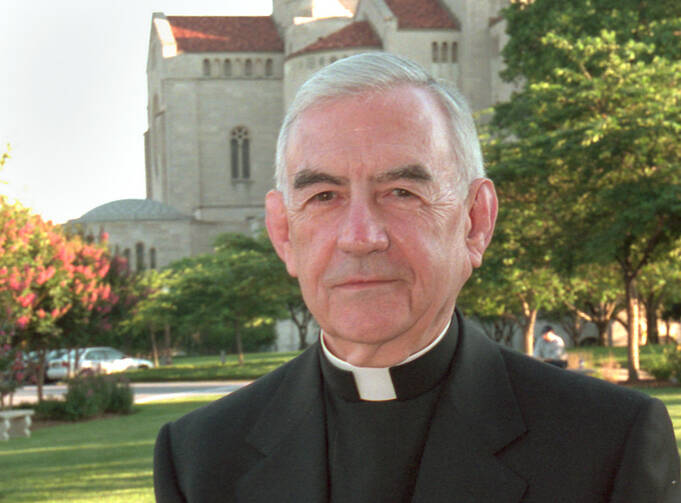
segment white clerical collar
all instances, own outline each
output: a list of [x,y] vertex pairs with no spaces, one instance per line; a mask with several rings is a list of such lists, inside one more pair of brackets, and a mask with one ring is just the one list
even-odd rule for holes
[[[368,401],[384,401],[397,399],[397,395],[390,371],[390,367],[359,367],[351,364],[335,356],[327,347],[324,340],[324,332],[322,331],[320,337],[320,341],[323,353],[331,364],[337,368],[352,373],[360,400]],[[449,329],[451,320],[439,335],[429,345],[408,357],[395,366],[403,365],[412,361],[427,353],[436,346],[443,338]]]

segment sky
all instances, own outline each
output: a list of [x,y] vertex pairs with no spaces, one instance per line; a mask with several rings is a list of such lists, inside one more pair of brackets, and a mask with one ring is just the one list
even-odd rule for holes
[[145,197],[144,133],[147,129],[147,102],[146,69],[152,12],[163,12],[167,15],[270,15],[272,0],[59,0],[0,0],[0,154],[10,145],[10,158],[0,172],[0,192],[16,200],[48,220],[59,223],[78,217],[95,207],[113,200]]

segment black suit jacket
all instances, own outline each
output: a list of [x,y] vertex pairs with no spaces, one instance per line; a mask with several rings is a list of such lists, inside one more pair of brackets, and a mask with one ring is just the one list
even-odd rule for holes
[[[681,502],[679,457],[670,420],[663,403],[642,394],[544,364],[502,347],[468,328],[461,330],[450,375],[433,420],[422,459],[413,501],[417,503],[461,502],[576,502]],[[153,465],[157,502],[313,503],[327,501],[327,461],[325,415],[317,343],[295,359],[247,387],[162,427],[157,440]]]

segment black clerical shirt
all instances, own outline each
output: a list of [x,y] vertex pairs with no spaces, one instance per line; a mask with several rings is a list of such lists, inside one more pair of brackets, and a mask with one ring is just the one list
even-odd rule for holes
[[429,428],[445,378],[449,371],[455,348],[458,328],[455,317],[446,334],[434,347],[414,360],[388,369],[396,398],[391,400],[373,401],[362,400],[352,373],[334,366],[324,354],[320,355],[324,382],[327,428],[329,491],[330,501],[334,503],[398,503],[411,501],[418,476],[421,457],[427,440]]

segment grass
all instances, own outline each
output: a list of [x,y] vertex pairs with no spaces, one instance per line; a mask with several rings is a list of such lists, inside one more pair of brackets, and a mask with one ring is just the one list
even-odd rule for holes
[[[55,426],[36,430],[31,438],[14,438],[0,446],[0,503],[48,502],[53,503],[80,502],[116,503],[129,502],[150,503],[154,502],[152,467],[153,447],[156,435],[161,425],[217,398],[204,396],[136,406],[137,412],[129,416],[99,419],[85,422]],[[667,406],[673,421],[677,438],[677,446],[681,452],[681,388],[641,389],[663,400]]]
[[271,371],[296,356],[299,352],[280,353],[270,352],[268,353],[257,353],[245,354],[244,365],[238,365],[237,355],[227,355],[225,365],[222,364],[218,355],[211,356],[177,357],[173,359],[173,364],[152,369],[130,371],[125,374],[134,382],[202,381],[211,380],[248,380],[257,378]]
[[673,424],[676,438],[677,446],[681,456],[681,388],[677,387],[669,387],[665,388],[645,389],[639,389],[642,391],[661,400],[665,403]]
[[[245,361],[243,365],[238,365],[237,355],[227,355],[225,365],[221,363],[219,355],[175,357],[172,365],[163,366],[153,369],[128,371],[126,375],[134,382],[195,381],[224,380],[251,380],[266,374],[301,353],[293,352],[281,353],[270,352],[245,354]],[[588,367],[596,369],[614,364],[622,368],[626,368],[627,362],[627,347],[582,347],[568,349],[571,359],[584,359]],[[647,345],[640,348],[640,358],[641,368],[646,369],[650,367],[653,361],[662,354],[664,346]]]
[[71,424],[64,424],[34,431],[31,438],[14,438],[0,445],[0,502],[4,503],[43,502],[58,503],[96,501],[100,503],[117,502],[154,502],[152,460],[155,438],[160,426],[218,397],[203,397],[169,402],[147,404],[136,406],[136,413],[126,416],[112,417]]
[[[627,368],[627,347],[604,347],[595,346],[589,347],[568,348],[568,354],[577,354],[586,356],[585,360],[589,366],[598,367],[609,364],[614,361],[622,368]],[[650,367],[655,359],[661,356],[665,347],[664,345],[655,345],[650,344],[640,347],[640,364],[641,368],[646,369]]]

